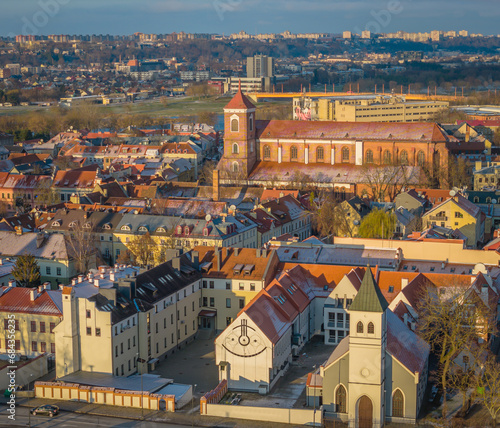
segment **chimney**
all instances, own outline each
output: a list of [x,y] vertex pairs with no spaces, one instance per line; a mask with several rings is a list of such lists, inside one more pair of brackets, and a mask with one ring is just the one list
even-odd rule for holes
[[0,266],[3,265],[3,259],[0,258]]
[[106,271],[107,266],[99,266],[99,272],[102,274],[104,274]]
[[401,288],[402,290],[408,285],[409,281],[409,279],[407,278],[402,278],[401,281]]
[[197,251],[193,251],[192,254],[192,259],[193,265],[195,269],[199,269],[199,252]]
[[261,256],[261,250],[262,249],[258,248],[256,250],[256,258],[260,258]]
[[79,274],[81,275],[78,275],[78,283],[82,283],[84,279],[84,275],[83,274]]
[[30,301],[34,302],[37,296],[37,290],[32,288],[31,290],[30,288]]
[[217,271],[221,271],[222,260],[221,259],[221,252],[219,248],[217,247],[215,247],[214,252],[214,254],[216,258],[217,267]]
[[17,236],[19,236],[23,235],[23,230],[21,226],[15,226],[15,231]]
[[220,191],[219,172],[218,170],[214,170],[213,173],[213,195],[212,197],[213,201],[219,201]]
[[10,287],[16,287],[16,284],[14,280],[9,280],[8,285]]
[[88,276],[89,281],[91,281],[93,278],[93,273],[89,273]]
[[51,283],[49,282],[44,282],[43,286],[44,290],[51,290]]
[[172,259],[172,267],[177,270],[180,271],[180,258],[178,257],[176,257]]
[[98,279],[94,279],[94,286],[98,288],[99,288],[100,280]]
[[239,255],[240,249],[241,248],[235,248],[234,251],[234,255],[237,256]]
[[71,281],[71,285],[74,286],[77,284],[77,279],[75,278],[74,277]]
[[116,272],[112,271],[110,273],[110,279],[113,283],[115,280],[115,273]]

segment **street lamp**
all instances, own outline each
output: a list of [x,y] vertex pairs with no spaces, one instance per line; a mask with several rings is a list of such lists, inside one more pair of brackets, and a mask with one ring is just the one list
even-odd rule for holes
[[192,427],[194,427],[194,397],[197,385],[196,383],[194,386],[192,397],[192,415],[193,413],[192,420]]
[[[315,423],[316,402],[316,388],[314,384],[313,389],[314,394],[313,399],[313,428],[316,424]],[[316,369],[316,365],[313,365],[313,374],[315,374]]]
[[31,421],[30,419],[31,413],[29,404],[30,400],[30,379],[32,378],[33,374],[30,374],[29,380],[28,383],[28,392],[27,390],[28,396],[28,427],[31,427]]
[[[140,372],[141,376],[141,420],[145,419],[144,418],[143,398],[143,372],[142,367]],[[136,353],[137,357],[137,368],[139,371],[139,363],[143,363],[141,362],[145,361],[140,358],[139,357],[139,352]]]

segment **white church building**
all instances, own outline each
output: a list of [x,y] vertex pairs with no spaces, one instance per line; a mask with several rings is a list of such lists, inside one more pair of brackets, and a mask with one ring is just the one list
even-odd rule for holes
[[316,400],[316,404],[322,404],[325,412],[330,416],[348,423],[350,427],[382,427],[386,422],[415,423],[420,410],[427,382],[429,346],[412,331],[389,309],[389,305],[375,281],[371,269],[366,269],[359,289],[348,310],[349,318],[349,335],[342,339],[329,358],[320,368],[319,372],[309,376],[307,387],[308,401]]

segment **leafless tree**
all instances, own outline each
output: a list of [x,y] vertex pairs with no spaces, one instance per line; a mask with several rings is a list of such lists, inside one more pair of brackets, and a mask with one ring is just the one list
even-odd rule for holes
[[496,419],[500,409],[500,365],[497,361],[496,356],[491,353],[490,352],[482,367],[481,373],[478,379],[478,394],[482,403],[488,411],[492,419],[492,426],[496,426]]
[[145,266],[149,265],[153,263],[155,258],[155,253],[157,250],[157,244],[148,231],[146,233],[139,235],[134,236],[127,245],[127,247],[133,257],[135,263],[139,264],[141,266]]
[[332,236],[353,236],[354,232],[353,224],[349,220],[346,210],[343,204],[335,199],[330,191],[322,190],[311,192],[309,206],[310,204],[310,213],[312,216],[312,223],[318,234],[323,237]]
[[451,286],[437,290],[433,288],[424,292],[417,306],[418,320],[418,332],[422,338],[428,342],[439,360],[438,376],[443,392],[443,419],[447,414],[447,406],[446,393],[450,386],[449,381],[454,360],[463,352],[468,350],[470,344],[480,339],[487,340],[494,328],[494,322],[492,322],[492,309],[478,302],[477,294],[471,292],[470,285],[464,279],[465,283],[456,283]]
[[79,272],[86,273],[92,267],[91,264],[95,264],[95,260],[97,252],[97,241],[96,228],[92,221],[85,219],[81,221],[76,221],[69,227],[69,234],[66,238],[68,246],[72,256],[77,261],[77,268]]
[[408,187],[408,185],[418,183],[420,179],[418,175],[418,170],[413,167],[405,165],[390,165],[378,166],[371,164],[366,164],[362,167],[361,180],[368,188],[368,193],[370,198],[376,201],[383,202],[388,200],[393,201],[395,197],[399,194],[404,187]]

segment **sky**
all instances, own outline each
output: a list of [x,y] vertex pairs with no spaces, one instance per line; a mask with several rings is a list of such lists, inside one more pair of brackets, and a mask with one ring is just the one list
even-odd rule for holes
[[391,32],[395,31],[424,32],[435,30],[467,30],[472,33],[500,34],[498,23],[500,16],[500,0],[272,0],[3,0],[0,18],[0,35],[33,34],[37,35],[60,34],[108,34],[125,35],[137,32],[164,34],[175,32],[228,34],[243,31],[251,34],[290,31],[294,33],[311,32],[340,33],[347,30],[358,33],[365,29],[374,32]]

